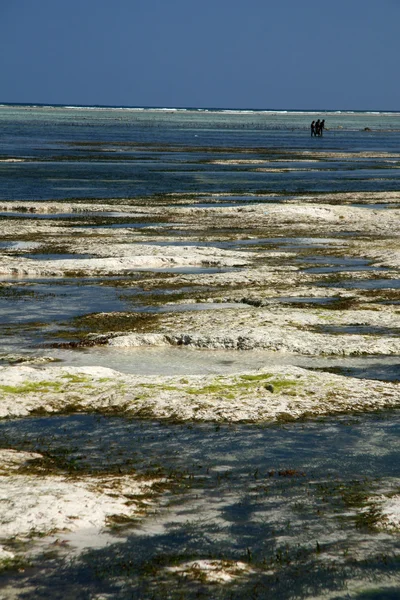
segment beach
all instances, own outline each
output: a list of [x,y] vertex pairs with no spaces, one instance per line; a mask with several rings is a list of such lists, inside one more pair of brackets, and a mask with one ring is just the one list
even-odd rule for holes
[[321,138],[309,138],[309,123],[316,113],[289,111],[215,111],[2,106],[0,112],[1,237],[0,472],[2,483],[0,510],[0,561],[4,576],[4,598],[43,597],[74,597],[78,585],[87,585],[87,598],[211,597],[240,599],[257,585],[261,597],[332,598],[398,590],[400,476],[398,472],[400,315],[400,114],[326,111],[327,130]]

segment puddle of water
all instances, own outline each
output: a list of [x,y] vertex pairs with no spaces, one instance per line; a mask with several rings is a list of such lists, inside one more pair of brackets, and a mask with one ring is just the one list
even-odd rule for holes
[[376,210],[396,209],[400,208],[400,204],[396,203],[376,203],[372,204],[356,203],[351,203],[350,206],[367,209]]
[[280,203],[293,198],[289,196],[270,197],[266,197],[249,196],[245,197],[237,196],[231,196],[226,198],[226,200],[212,201],[213,200],[200,202],[195,204],[191,203],[183,204],[183,206],[195,206],[199,208],[219,208],[236,207],[239,205],[248,203],[255,204],[271,204]]
[[[68,282],[59,283],[55,282],[31,283],[26,286],[13,286],[13,295],[9,297],[0,297],[0,324],[21,324],[36,321],[47,323],[70,318],[87,313],[129,310],[127,302],[120,299],[117,290],[108,286],[100,286],[86,281],[84,286]],[[141,289],[133,287],[123,291],[125,295],[136,295]]]
[[[385,271],[389,270],[385,267],[363,266],[351,266],[339,265],[341,266],[321,267],[315,267],[302,269],[304,273],[317,274],[342,273],[343,272],[353,272],[376,271]],[[339,286],[334,285],[335,288]]]
[[167,346],[163,347],[117,348],[101,346],[88,349],[52,349],[52,356],[62,361],[65,366],[99,366],[108,367],[127,374],[144,375],[187,375],[226,374],[264,369],[271,365],[292,365],[312,369],[317,368],[323,370],[340,370],[341,374],[364,379],[376,379],[384,381],[393,381],[400,380],[400,360],[397,356],[339,357],[306,357],[289,354],[258,350],[241,351],[233,350],[206,350]]
[[86,218],[89,216],[99,216],[101,213],[84,212],[48,213],[24,212],[15,212],[8,211],[4,212],[0,212],[0,217],[42,220],[64,219],[77,218]]
[[59,213],[39,213],[34,211],[30,212],[6,211],[0,213],[0,217],[11,218],[16,218],[45,220],[64,219],[83,219],[101,217],[119,218],[136,217],[138,216],[134,213],[130,213],[114,211],[110,212],[104,211],[78,211]]
[[[349,289],[360,289],[373,290],[396,289],[400,289],[400,279],[371,279],[369,280],[355,280],[345,281],[334,283],[334,287]],[[333,284],[319,283],[316,285],[324,286],[328,286]]]
[[295,260],[314,264],[320,264],[332,266],[336,265],[341,268],[346,270],[350,267],[365,267],[369,265],[370,261],[360,258],[346,257],[324,256],[318,255],[313,256],[308,256]]
[[324,248],[328,245],[342,246],[344,244],[341,241],[334,238],[286,238],[282,237],[274,238],[259,238],[254,237],[246,239],[241,239],[222,241],[215,241],[209,242],[197,240],[189,241],[182,240],[164,241],[146,241],[146,245],[175,246],[191,246],[225,248],[230,247],[258,245],[287,246],[289,245],[293,248],[306,248],[310,247],[319,248]]
[[78,350],[55,349],[52,354],[67,366],[106,366],[127,374],[148,375],[182,375],[225,374],[262,368],[269,364],[293,364],[293,355],[283,356],[277,353],[258,351],[249,351],[243,352],[224,350],[212,350],[214,351],[165,346],[160,348],[112,348],[102,347]]
[[318,359],[314,361],[314,365],[309,365],[309,367],[329,371],[333,371],[340,375],[363,379],[371,379],[390,382],[400,382],[400,356],[376,356],[372,355],[360,358],[353,357],[342,359],[332,358],[325,360]]
[[75,259],[81,259],[94,258],[94,255],[86,254],[34,254],[25,254],[24,257],[29,258],[35,260],[54,260]]
[[352,326],[350,325],[341,325],[343,326],[335,325],[322,325],[315,328],[321,333],[342,334],[346,334],[390,336],[396,336],[400,335],[400,328],[392,327],[357,325]]
[[308,304],[325,305],[335,303],[338,299],[335,297],[293,297],[289,296],[285,297],[283,296],[279,296],[272,299],[271,300],[272,303],[277,302],[288,304]]
[[[361,499],[370,494],[393,490],[400,482],[398,473],[400,422],[399,411],[383,414],[265,427],[250,426],[172,425],[104,417],[78,416],[24,419],[0,423],[2,445],[28,451],[47,451],[73,464],[77,472],[88,467],[101,472],[113,468],[123,472],[134,469],[139,473],[158,470],[181,477],[174,494],[164,498],[168,503],[158,514],[146,518],[138,526],[122,528],[119,541],[101,548],[89,550],[74,561],[38,556],[22,581],[35,590],[33,598],[84,597],[112,597],[149,600],[153,598],[185,599],[206,598],[237,600],[248,598],[291,600],[295,598],[363,598],[350,592],[362,580],[364,592],[370,588],[376,595],[367,598],[397,597],[384,595],[386,585],[399,592],[399,536],[358,527],[356,517]],[[166,575],[163,567],[200,559],[241,560],[252,568],[251,575],[225,586]],[[11,572],[6,575],[7,584],[20,588],[21,575]]]
[[237,241],[235,243],[246,243],[250,242],[255,244],[260,243],[266,243],[276,245],[283,245],[298,248],[307,248],[311,247],[320,248],[326,248],[327,245],[336,245],[343,246],[342,242],[334,238],[312,238],[290,237],[277,237],[273,238],[256,238],[251,240]]
[[[370,264],[371,261],[361,258],[345,257],[323,256],[307,256],[303,258],[296,258],[295,262],[299,263],[314,264],[321,266],[307,267],[302,269],[305,273],[316,274],[323,274],[347,272],[379,271],[386,272],[391,270],[387,267],[377,267]],[[334,284],[329,284],[337,287],[341,287],[341,283],[337,286]]]
[[15,250],[24,250],[36,248],[40,246],[41,246],[41,244],[37,242],[33,242],[13,241],[9,241],[5,242],[0,242],[0,248]]

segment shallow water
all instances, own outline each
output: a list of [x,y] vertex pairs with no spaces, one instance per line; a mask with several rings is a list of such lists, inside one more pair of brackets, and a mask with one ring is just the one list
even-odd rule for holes
[[335,287],[349,289],[381,290],[392,289],[400,289],[400,279],[392,279],[371,279],[365,280],[343,281],[335,283]]
[[21,250],[33,249],[39,247],[40,245],[39,243],[35,242],[13,241],[3,241],[5,242],[0,242],[0,248],[10,250],[8,249],[20,251]]
[[[323,138],[309,138],[309,124],[316,113],[223,112],[106,110],[37,107],[29,109],[3,106],[0,110],[0,119],[3,135],[0,141],[0,152],[3,158],[21,158],[24,162],[0,163],[1,198],[42,200],[74,198],[125,198],[179,192],[221,193],[231,194],[268,193],[344,190],[395,190],[399,188],[400,172],[393,157],[393,163],[387,163],[388,157],[352,157],[349,151],[387,152],[398,153],[400,134],[398,114],[328,113],[326,117],[329,130]],[[241,149],[240,159],[261,160],[279,172],[256,172],[257,165],[214,164],[206,161],[234,160],[238,158],[237,149]],[[316,162],[309,163],[309,156],[304,152],[328,152]],[[208,150],[218,148],[211,157]],[[304,171],[305,166],[315,170]],[[366,133],[365,126],[373,130]]]
[[[249,426],[171,425],[114,418],[79,416],[26,419],[0,423],[2,445],[47,453],[74,465],[76,473],[89,468],[102,472],[107,470],[168,473],[178,478],[160,513],[144,519],[140,525],[122,527],[120,541],[101,549],[89,550],[72,562],[54,558],[39,557],[40,571],[32,569],[23,575],[10,573],[5,580],[23,589],[23,584],[33,585],[29,598],[53,598],[78,597],[86,600],[101,592],[120,598],[206,598],[237,599],[245,597],[264,598],[363,598],[359,593],[376,593],[368,598],[384,598],[377,591],[389,585],[393,594],[400,593],[398,575],[400,542],[396,534],[378,533],[363,525],[358,516],[366,497],[395,489],[400,483],[398,468],[399,456],[400,412],[385,413],[266,427]],[[165,574],[165,567],[199,559],[242,560],[255,571],[233,585],[217,586]],[[362,581],[362,590],[354,589]]]
[[154,348],[148,347],[129,348],[101,347],[86,349],[54,349],[51,354],[66,366],[80,366],[87,365],[108,367],[127,374],[144,375],[187,375],[226,374],[264,369],[271,365],[294,365],[306,368],[326,370],[333,370],[347,376],[388,381],[400,381],[400,360],[398,356],[373,355],[366,357],[309,357],[299,356],[288,353],[257,350],[242,351],[228,350],[206,350],[167,346]]
[[324,255],[311,256],[309,255],[305,257],[297,260],[301,260],[308,263],[315,264],[320,264],[332,266],[336,265],[344,270],[350,267],[367,267],[371,262],[363,258],[351,257],[339,256],[339,257],[328,255],[330,256],[322,256]]
[[385,326],[356,325],[331,325],[327,324],[325,325],[321,325],[317,327],[318,331],[330,333],[345,334],[352,334],[388,336],[396,336],[400,334],[400,328],[395,326],[391,327]]
[[[117,290],[108,286],[100,286],[94,282],[86,281],[84,286],[80,280],[73,281],[69,280],[54,281],[42,280],[19,286],[17,282],[10,291],[10,295],[1,295],[0,300],[0,324],[18,325],[35,321],[49,323],[93,312],[103,312],[127,310],[128,303],[120,299]],[[140,288],[135,287],[124,290],[125,296],[136,295]]]
[[24,258],[30,258],[34,260],[51,260],[80,259],[95,258],[95,256],[90,254],[51,254],[31,253],[26,255],[25,253]]
[[[172,245],[181,246],[187,246],[212,247],[226,249],[237,248],[244,251],[246,246],[265,246],[278,247],[283,246],[285,251],[291,249],[326,248],[332,246],[341,246],[344,244],[336,238],[322,238],[312,237],[308,238],[294,237],[283,237],[258,237],[240,238],[233,240],[221,241],[183,240],[163,241],[162,239],[158,241],[145,241],[146,245],[168,246]],[[342,260],[345,261],[344,257]]]
[[78,212],[56,213],[38,213],[34,211],[30,212],[24,211],[25,212],[11,211],[6,211],[4,212],[0,212],[0,217],[8,219],[12,219],[16,218],[21,219],[49,220],[60,219],[73,219],[86,218],[96,216],[108,216],[107,213],[85,212]]
[[364,203],[366,204],[358,203],[352,203],[351,206],[359,208],[362,208],[374,210],[398,209],[400,208],[400,204],[396,203],[370,203],[372,204]]
[[[399,598],[399,536],[357,527],[357,515],[367,495],[399,489],[399,412],[389,412],[264,427],[160,423],[78,415],[0,422],[0,446],[49,452],[53,456],[62,456],[79,471],[87,469],[122,472],[154,470],[177,477],[171,492],[162,498],[162,511],[120,531],[120,541],[104,549],[87,551],[76,561],[57,559],[53,545],[24,572],[10,572],[6,578],[20,598],[99,600],[105,598],[215,598],[240,600],[244,598],[323,598]],[[398,191],[400,180],[398,154],[400,146],[399,114],[328,114],[329,130],[322,140],[309,138],[310,114],[176,111],[146,111],[0,107],[0,161],[14,156],[27,162],[0,164],[0,199],[16,201],[16,213],[0,213],[3,218],[70,219],[104,218],[103,228],[161,229],[134,233],[161,237],[153,243],[273,250],[295,252],[309,274],[372,270],[366,259],[322,255],[322,251],[361,235],[351,230],[320,239],[305,231],[304,237],[252,237],[250,232],[225,228],[220,236],[249,235],[249,239],[203,242],[194,240],[181,223],[135,223],[135,213],[118,213],[118,199],[147,199],[159,206],[238,206],[253,203],[275,203],[295,199],[295,193],[348,191]],[[75,317],[101,311],[229,310],[230,304],[184,304],[148,306],[139,276],[131,271],[132,287],[118,286],[119,277],[53,280],[13,279],[12,295],[1,289],[2,352],[39,356],[51,354],[61,365],[110,367],[125,373],[144,375],[226,374],[261,369],[271,364],[294,365],[337,372],[348,377],[400,382],[399,356],[316,358],[257,351],[206,351],[183,348],[92,348],[88,350],[37,348]],[[162,566],[206,558],[244,560],[255,572],[235,586],[212,586],[165,574]],[[17,200],[81,200],[95,204],[114,201],[115,212],[21,213]],[[35,242],[3,240],[0,245],[5,251],[30,252],[30,258],[60,259],[69,255],[34,254]],[[342,282],[343,287],[365,289],[398,287],[398,280],[376,279]],[[157,273],[221,273],[235,269],[189,267],[136,270]],[[327,326],[329,333],[399,335],[395,330]],[[282,296],[272,301],[293,304],[328,305],[338,299]],[[208,287],[179,287],[179,293],[207,295]],[[399,205],[381,202],[356,205],[379,211]],[[156,293],[166,297],[176,292],[166,282]],[[165,243],[160,233],[181,238]],[[109,216],[126,221],[122,224],[105,221]],[[364,151],[375,153],[374,157],[353,154]],[[311,248],[314,256],[300,256]]]
[[[370,260],[359,258],[341,256],[343,257],[327,256],[322,255],[314,256],[306,255],[308,256],[296,258],[294,262],[298,262],[320,266],[315,266],[302,268],[303,271],[307,273],[321,274],[338,273],[352,272],[385,271],[389,273],[390,269],[386,267],[377,267],[372,264]],[[347,287],[341,282],[334,283],[334,287]],[[357,288],[356,282],[353,282]]]

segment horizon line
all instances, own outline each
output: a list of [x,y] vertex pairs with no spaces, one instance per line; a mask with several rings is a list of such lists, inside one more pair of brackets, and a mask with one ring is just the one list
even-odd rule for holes
[[263,108],[241,107],[243,108],[231,107],[199,106],[169,106],[161,105],[157,106],[147,105],[122,105],[100,104],[85,104],[63,103],[33,102],[14,102],[0,101],[0,106],[6,107],[11,106],[29,107],[82,108],[115,109],[148,110],[159,110],[206,111],[231,111],[274,112],[324,112],[341,113],[345,112],[364,113],[400,113],[400,109],[396,110],[381,109],[327,108]]

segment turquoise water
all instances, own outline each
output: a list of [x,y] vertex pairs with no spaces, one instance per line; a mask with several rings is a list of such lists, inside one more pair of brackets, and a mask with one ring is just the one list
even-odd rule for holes
[[[191,193],[276,192],[395,190],[400,186],[400,157],[379,157],[382,152],[398,153],[400,146],[400,113],[292,112],[119,109],[4,106],[0,107],[0,159],[18,158],[25,162],[0,163],[0,200],[38,200],[84,198],[125,198],[179,192]],[[309,123],[317,117],[325,117],[327,130],[323,138],[310,138]],[[216,164],[212,161],[237,159],[264,160],[264,165],[238,165]],[[329,156],[322,157],[316,162],[298,163],[304,152],[328,152]],[[351,152],[371,152],[374,156],[348,157],[342,155]],[[265,172],[255,171],[255,167],[287,169],[291,171]]]

